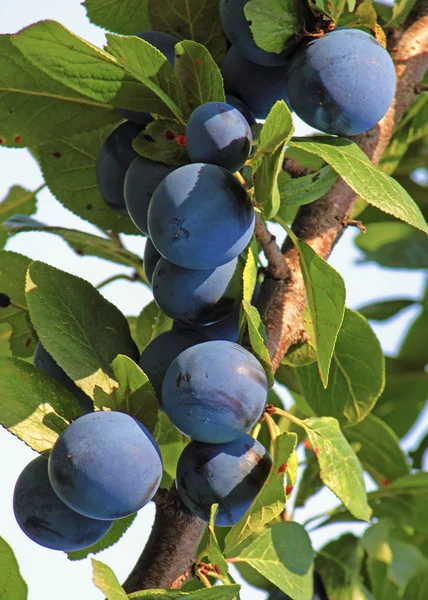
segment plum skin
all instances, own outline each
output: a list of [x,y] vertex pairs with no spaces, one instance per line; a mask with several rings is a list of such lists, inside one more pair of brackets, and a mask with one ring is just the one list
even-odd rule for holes
[[233,260],[243,251],[249,242],[254,230],[255,216],[251,199],[244,188],[229,171],[216,165],[200,163],[194,163],[180,167],[165,177],[156,189],[149,206],[148,217],[149,234],[158,252],[172,263],[188,269],[213,269]]
[[162,385],[167,370],[172,361],[184,350],[196,344],[204,342],[208,339],[203,333],[183,327],[168,331],[157,336],[144,348],[139,361],[139,365],[148,377],[156,393],[159,403],[159,408],[163,410],[162,397]]
[[309,125],[324,132],[344,136],[356,135],[370,129],[379,122],[391,105],[395,92],[396,80],[394,64],[389,54],[375,38],[361,30],[338,28],[320,38],[305,42],[299,47],[291,60],[287,82],[287,90],[291,105],[298,116]]
[[260,65],[271,67],[283,65],[287,60],[287,53],[285,50],[280,53],[268,52],[257,46],[254,40],[250,27],[250,23],[245,15],[244,8],[249,0],[220,0],[220,15],[222,27],[226,36],[233,46],[248,60]]
[[146,241],[143,258],[143,264],[144,272],[148,281],[151,286],[155,268],[161,256],[153,244],[150,238],[147,238]]
[[221,67],[226,93],[234,95],[245,104],[256,119],[265,119],[273,106],[278,100],[283,100],[289,107],[286,82],[289,69],[289,61],[279,67],[264,67],[251,62],[244,57],[232,46],[226,54]]
[[91,398],[83,392],[54,360],[39,341],[36,347],[33,359],[33,364],[49,376],[57,381],[67,389],[77,400],[84,414],[93,412],[94,408]]
[[237,308],[242,298],[242,277],[244,264],[240,258],[236,258],[228,263],[214,269],[205,269],[199,270],[183,268],[170,262],[162,257],[156,265],[152,280],[152,286],[154,298],[161,310],[171,318],[187,325],[208,325],[226,317]]
[[39,456],[29,463],[19,476],[14,490],[13,503],[14,513],[19,526],[28,537],[41,546],[55,550],[70,551],[83,549],[95,543],[105,535],[112,525],[112,521],[91,519],[75,512],[62,502],[53,490],[48,478],[48,459],[44,456]]
[[127,170],[134,159],[138,156],[137,152],[133,149],[132,142],[144,128],[130,121],[126,121],[117,127],[106,139],[100,149],[96,163],[96,175],[98,184],[101,194],[108,205],[117,212],[124,215],[128,215],[124,197],[124,183]]
[[186,149],[192,162],[210,163],[218,165],[232,172],[238,171],[243,166],[251,151],[252,143],[252,135],[250,126],[239,110],[224,102],[209,102],[197,107],[191,114],[186,127]]
[[207,342],[193,346],[180,353],[170,365],[165,376],[162,389],[162,398],[163,408],[173,424],[183,433],[193,440],[211,444],[226,443],[238,438],[252,428],[262,415],[265,407],[268,390],[267,379],[263,367],[253,355],[241,346],[232,342],[222,340]]
[[62,432],[55,444],[49,458],[49,477],[52,487],[59,498],[75,511],[88,517],[104,520],[118,519],[136,512],[150,500],[158,489],[162,476],[162,463],[159,450],[155,441],[146,428],[130,415],[113,411],[100,411],[80,417]]
[[139,230],[146,235],[148,235],[147,217],[148,209],[152,196],[156,188],[159,184],[166,176],[178,167],[168,166],[163,163],[151,160],[142,156],[138,156],[132,162],[126,172],[123,191],[126,208],[129,215]]
[[189,510],[203,520],[209,522],[211,505],[215,503],[219,505],[215,523],[218,526],[232,526],[243,516],[252,503],[268,477],[272,463],[272,459],[267,451],[259,442],[248,435],[244,435],[235,440],[224,444],[208,444],[192,441],[184,449],[177,464],[176,485],[178,493],[182,501]]

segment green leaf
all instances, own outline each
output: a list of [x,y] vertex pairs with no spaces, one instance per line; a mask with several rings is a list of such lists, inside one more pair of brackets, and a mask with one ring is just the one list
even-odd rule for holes
[[86,0],[82,3],[86,10],[89,20],[93,23],[107,30],[122,34],[127,34],[132,35],[136,32],[151,30],[151,25],[148,13],[147,0]]
[[108,394],[118,385],[110,375],[110,364],[119,353],[135,357],[136,348],[129,331],[128,323],[121,312],[86,281],[40,262],[33,262],[29,269],[27,277],[27,300],[32,321],[46,350],[77,385],[93,399],[95,386],[99,387]]
[[211,588],[198,590],[188,593],[173,589],[169,590],[149,590],[136,592],[129,595],[127,599],[132,600],[142,599],[145,600],[178,600],[182,599],[195,600],[233,600],[239,592],[241,586],[237,585],[219,585]]
[[392,19],[387,23],[386,23],[385,27],[397,27],[403,24],[414,5],[417,0],[395,0],[393,6]]
[[357,454],[364,467],[378,484],[385,480],[393,481],[409,473],[410,467],[407,459],[399,444],[399,439],[388,425],[372,414],[369,414],[362,422],[352,427],[346,428],[344,432],[346,437],[350,443],[358,444],[361,446]]
[[53,79],[48,72],[41,71],[12,44],[14,36],[0,35],[0,112],[2,145],[10,147],[22,147],[36,145],[54,139],[59,135],[67,135],[100,128],[118,122],[121,118],[111,105],[98,102],[88,98]]
[[1,595],[4,600],[27,600],[28,589],[27,585],[20,572],[18,563],[12,549],[3,538],[0,537],[0,563],[2,567],[0,570],[0,583]]
[[392,299],[383,301],[372,303],[359,308],[358,312],[363,315],[367,319],[377,321],[385,321],[396,315],[410,306],[414,305],[415,301],[411,299]]
[[245,6],[244,10],[247,20],[251,22],[251,31],[257,45],[268,52],[280,53],[284,48],[288,40],[295,35],[303,33],[305,21],[311,20],[311,15],[305,3],[298,0],[250,0]]
[[343,138],[324,136],[315,136],[304,139],[294,139],[290,141],[290,145],[313,153],[324,159],[352,189],[356,193],[369,203],[383,211],[394,216],[423,231],[428,234],[428,226],[419,208],[399,183],[372,165],[369,159],[355,143]]
[[231,528],[226,538],[225,552],[229,553],[249,536],[260,529],[266,524],[275,519],[285,509],[286,496],[284,486],[284,474],[286,470],[286,464],[297,445],[297,435],[293,433],[289,433],[285,432],[278,436],[273,447],[273,463],[268,477],[263,486],[244,516]]
[[154,161],[163,162],[164,164],[181,166],[189,163],[190,161],[185,148],[185,137],[186,129],[184,125],[180,124],[175,121],[162,119],[158,119],[151,122],[135,139],[133,143],[134,149],[142,156]]
[[204,46],[193,41],[187,40],[176,45],[175,50],[175,61],[174,66],[175,72],[185,91],[187,99],[191,108],[193,109],[202,104],[213,101],[225,102],[225,97],[222,74],[209,52]]
[[12,331],[12,329],[9,324],[3,322],[0,326],[0,357],[7,357],[12,356],[12,353],[10,349],[10,338]]
[[[424,371],[425,363],[414,366],[401,359],[395,359],[387,358],[386,365],[387,371],[385,390],[378,400],[374,408],[374,414],[385,422],[396,434],[400,438],[406,434],[414,424],[424,407],[428,394],[428,374]],[[426,330],[421,329],[419,333],[419,340],[426,339]]]
[[103,229],[126,233],[137,233],[137,229],[128,216],[122,215],[110,208],[101,195],[96,176],[96,164],[98,153],[103,143],[110,132],[110,128],[86,133],[59,138],[53,142],[37,147],[37,156],[46,182],[53,195],[68,209],[81,218],[90,222]]
[[[428,473],[420,471],[413,474],[407,475],[368,494],[367,497],[375,519],[390,518],[398,525],[409,526],[420,532],[428,532],[428,523],[426,517],[426,508],[428,504]],[[319,525],[322,526],[336,522],[354,521],[352,514],[341,507],[331,512],[331,516]]]
[[158,307],[154,300],[153,300],[144,307],[137,319],[136,328],[136,333],[139,345],[142,349],[141,351],[147,346],[150,341],[162,333],[171,329],[172,325],[172,320],[163,313]]
[[247,256],[243,273],[243,300],[250,304],[253,296],[255,287],[257,282],[257,276],[258,272],[257,265],[257,250],[254,244],[252,242],[248,248]]
[[93,575],[93,584],[105,594],[108,600],[127,600],[128,597],[125,592],[111,568],[99,561],[92,559]]
[[10,339],[10,348],[14,356],[25,357],[29,357],[33,355],[37,341],[37,337],[34,332],[31,325],[28,314],[27,303],[25,295],[25,279],[27,270],[32,261],[28,258],[22,255],[9,251],[2,251],[0,254],[0,293],[5,294],[9,297],[11,304],[6,307],[0,307],[0,325],[7,323],[12,327],[12,333]]
[[226,41],[220,23],[218,0],[185,0],[184,5],[182,0],[167,0],[161,4],[156,0],[148,0],[150,18],[153,30],[162,31],[174,35],[180,39],[192,40],[206,46],[215,61],[219,62],[226,52]]
[[222,552],[216,536],[215,525],[215,520],[218,509],[218,504],[213,504],[210,513],[210,520],[208,528],[208,544],[206,550],[206,554],[209,563],[213,565],[214,569],[221,577],[221,581],[225,584],[230,584],[234,582],[229,575],[228,564]]
[[[154,96],[156,105],[158,105],[160,99],[174,117],[184,124],[185,117],[189,115],[189,107],[182,88],[171,66],[165,56],[153,46],[144,40],[135,36],[120,37],[114,34],[106,34],[107,42],[106,51],[113,56],[124,65],[127,72],[137,80],[143,83],[150,95]],[[147,100],[146,112],[155,112],[163,116],[169,116],[164,109],[160,112],[149,107],[150,100]]]
[[119,354],[113,361],[111,365],[112,377],[118,382],[118,387],[114,388],[109,395],[99,388],[95,388],[94,402],[95,406],[102,410],[108,409],[125,413],[130,415],[143,424],[152,434],[156,426],[158,409],[158,404],[154,390],[147,376],[137,364],[130,357]]
[[272,219],[280,208],[280,198],[278,184],[278,178],[282,168],[284,147],[288,143],[293,131],[293,125],[290,111],[284,101],[277,101],[272,108],[267,117],[260,134],[260,139],[256,154],[252,159],[255,184],[255,198],[258,206],[262,208],[263,214],[266,219]]
[[355,239],[355,244],[365,253],[365,260],[374,261],[385,267],[405,269],[417,269],[428,268],[428,237],[423,233],[414,229],[405,223],[393,221],[384,221],[386,222],[368,223],[365,234],[359,234]]
[[290,206],[302,206],[313,202],[327,193],[337,178],[336,172],[329,166],[326,166],[317,172],[300,177],[290,179],[285,177],[286,173],[283,171],[280,173],[278,181],[281,205],[278,214],[279,217],[286,221],[281,215],[286,208]]
[[8,234],[7,230],[2,223],[17,213],[21,214],[30,215],[36,211],[37,204],[36,195],[42,189],[40,188],[34,191],[30,191],[20,186],[14,186],[9,189],[7,196],[0,202],[0,249],[3,248],[8,238]]
[[315,334],[313,342],[317,350],[317,358],[321,381],[325,389],[328,385],[329,373],[336,341],[344,319],[346,290],[342,277],[308,245],[297,238],[294,234],[285,224],[281,223],[291,238],[299,254],[299,260],[304,280],[308,304]]
[[318,461],[316,455],[312,454],[307,460],[306,466],[299,483],[295,504],[296,507],[303,507],[308,499],[323,487],[323,482],[321,481]]
[[359,593],[360,579],[360,571],[364,556],[364,551],[358,538],[351,534],[346,534],[338,539],[332,541],[322,548],[315,560],[315,567],[320,573],[328,595],[328,600],[363,600],[363,596]]
[[272,387],[274,380],[271,361],[269,353],[265,344],[266,342],[265,329],[258,311],[256,307],[253,306],[247,301],[243,299],[242,304],[245,314],[248,326],[248,331],[253,352],[262,365],[266,373],[269,387]]
[[428,308],[424,308],[411,324],[401,345],[399,352],[399,358],[412,362],[423,367],[428,361],[428,349],[426,343],[424,343],[424,334],[426,333],[428,325]]
[[96,554],[116,544],[122,537],[132,524],[138,513],[136,513],[120,519],[114,520],[112,526],[104,536],[97,542],[81,550],[67,552],[68,560],[81,560],[85,558],[90,554]]
[[80,256],[93,256],[119,264],[135,268],[141,270],[141,259],[136,255],[122,247],[118,246],[113,240],[77,230],[62,227],[48,226],[40,222],[21,215],[7,219],[4,224],[8,231],[14,233],[38,231],[58,235]]
[[255,569],[276,586],[295,600],[311,600],[313,591],[313,552],[309,536],[303,527],[295,522],[282,522],[274,525],[268,530],[261,534],[236,557],[233,562],[245,562]]
[[28,362],[9,357],[0,358],[0,388],[2,392],[0,407],[0,424],[24,442],[34,450],[41,453],[50,450],[61,432],[69,425],[69,421],[76,419],[82,414],[79,404],[72,394],[56,381]]
[[428,589],[428,571],[419,574],[409,582],[409,583],[401,600],[424,600],[426,597]]
[[307,419],[303,421],[310,442],[319,461],[321,478],[324,483],[343,503],[346,507],[356,518],[368,521],[371,516],[371,510],[367,502],[367,496],[364,484],[363,473],[357,457],[342,432],[336,419],[328,417]]
[[171,423],[169,419],[163,411],[159,411],[158,416],[158,420],[154,435],[162,456],[163,468],[163,477],[160,484],[160,488],[169,488],[173,483],[175,478],[177,463],[182,451],[190,440],[185,436]]
[[319,377],[317,366],[313,364],[299,368],[297,373],[306,401],[318,416],[333,416],[343,425],[352,425],[363,420],[372,409],[383,390],[385,382],[385,370],[383,354],[380,344],[365,318],[350,309],[346,309],[342,327],[339,333],[333,355],[330,372],[330,382],[328,387],[324,389]]

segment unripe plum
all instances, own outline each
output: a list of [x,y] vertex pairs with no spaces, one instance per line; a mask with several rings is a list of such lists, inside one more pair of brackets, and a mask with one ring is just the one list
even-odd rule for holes
[[293,56],[290,64],[287,88],[291,104],[297,115],[308,124],[315,128],[328,133],[344,136],[356,135],[373,127],[385,114],[392,102],[395,93],[396,79],[394,65],[390,55],[374,37],[358,29],[339,28],[322,36],[303,43]]
[[184,350],[196,344],[202,343],[208,339],[203,333],[183,326],[163,333],[155,337],[146,347],[143,351],[138,364],[148,377],[156,393],[159,403],[159,407],[163,409],[162,400],[162,386],[166,371],[174,359]]
[[224,102],[209,102],[197,107],[192,113],[188,121],[186,131],[186,146],[188,154],[192,162],[210,163],[218,165],[233,172],[238,171],[244,164],[250,153],[252,145],[252,135],[250,126],[239,110]]
[[263,368],[256,358],[240,345],[226,341],[209,341],[186,349],[172,362],[165,375],[162,391],[163,409],[175,426],[183,433],[194,440],[206,443],[225,443],[238,438],[252,428],[262,415],[265,407],[268,389],[266,376]]
[[79,418],[63,431],[55,443],[49,458],[49,479],[54,490],[61,500],[74,510],[88,517],[105,520],[122,518],[133,513],[141,508],[153,497],[159,486],[162,476],[162,462],[157,444],[147,429],[130,415],[113,411],[99,411]]
[[153,295],[156,302],[163,312],[173,319],[188,325],[206,325],[217,321],[229,315],[239,304],[242,298],[242,286],[243,262],[239,257],[215,269],[194,270],[181,267],[161,258],[157,263],[152,280]]
[[143,258],[143,266],[146,277],[150,284],[152,284],[152,280],[155,268],[161,256],[153,244],[150,238],[147,238],[146,241]]
[[166,165],[160,162],[156,162],[141,156],[139,156],[133,160],[126,173],[123,190],[124,194],[125,204],[130,217],[141,232],[148,236],[147,216],[149,204],[156,188],[163,179],[178,167]]
[[221,22],[225,35],[234,47],[247,59],[260,65],[273,67],[285,64],[286,60],[286,51],[280,53],[268,52],[259,47],[255,42],[250,27],[250,22],[248,21],[244,12],[244,8],[249,0],[220,0],[220,14]]
[[[163,53],[172,67],[174,66],[175,50],[174,51],[175,46],[180,40],[174,36],[168,33],[152,31],[135,33],[134,35],[146,41]],[[116,110],[125,118],[144,127],[145,128],[154,118],[148,113],[129,109],[117,108]]]
[[248,435],[244,434],[236,440],[223,444],[207,444],[193,441],[185,447],[178,461],[176,477],[176,485],[179,496],[190,511],[208,523],[210,516],[211,505],[215,503],[219,505],[215,523],[219,526],[232,526],[243,516],[252,503],[268,477],[272,463],[272,459],[266,450],[259,442]]
[[13,502],[14,513],[19,526],[28,537],[39,545],[55,550],[70,551],[83,549],[93,544],[103,537],[112,525],[112,521],[92,519],[77,513],[63,503],[53,490],[48,477],[48,459],[44,456],[39,456],[27,465],[18,478],[14,491]]
[[36,347],[33,359],[33,364],[62,385],[75,397],[84,413],[89,413],[94,411],[93,403],[90,397],[83,392],[54,360],[39,341]]
[[247,246],[254,230],[255,215],[251,199],[244,188],[230,172],[216,165],[200,163],[184,165],[171,173],[156,188],[149,206],[148,217],[149,234],[157,250],[167,259],[173,263],[189,269],[214,269],[235,259]]
[[264,67],[251,62],[245,58],[232,46],[228,51],[222,63],[222,72],[226,93],[234,95],[244,102],[256,119],[265,119],[276,101],[282,100],[289,104],[287,93],[286,80],[289,69],[289,61],[281,67]]
[[96,170],[97,181],[101,194],[108,205],[116,211],[127,216],[128,212],[125,204],[124,193],[124,182],[127,170],[134,159],[138,156],[137,152],[133,149],[132,143],[133,139],[139,135],[143,128],[129,120],[120,125],[107,137],[102,146],[97,157]]

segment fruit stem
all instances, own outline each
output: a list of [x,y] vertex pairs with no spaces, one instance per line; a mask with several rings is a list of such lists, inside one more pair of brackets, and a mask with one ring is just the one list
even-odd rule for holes
[[273,443],[275,443],[277,436],[277,431],[278,429],[276,424],[272,418],[269,413],[265,412],[264,416],[269,432],[272,442]]
[[240,175],[239,171],[238,171],[234,173],[235,178],[242,184],[245,189],[247,189],[247,185],[245,180],[241,174]]
[[306,429],[306,426],[304,422],[290,413],[281,409],[275,407],[273,408],[272,409],[272,413],[275,414],[285,417],[295,424],[305,429]]
[[141,281],[140,280],[139,276],[130,276],[126,274],[117,274],[106,279],[99,283],[96,287],[96,289],[100,289],[105,286],[111,283],[112,282],[123,279],[126,280],[133,282],[137,281]]

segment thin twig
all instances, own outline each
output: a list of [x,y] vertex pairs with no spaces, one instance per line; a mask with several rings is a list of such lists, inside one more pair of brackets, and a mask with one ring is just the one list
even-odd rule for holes
[[280,248],[276,242],[276,237],[270,233],[265,223],[262,218],[260,213],[256,212],[255,225],[255,234],[261,245],[268,262],[270,275],[275,279],[286,279],[290,275]]

